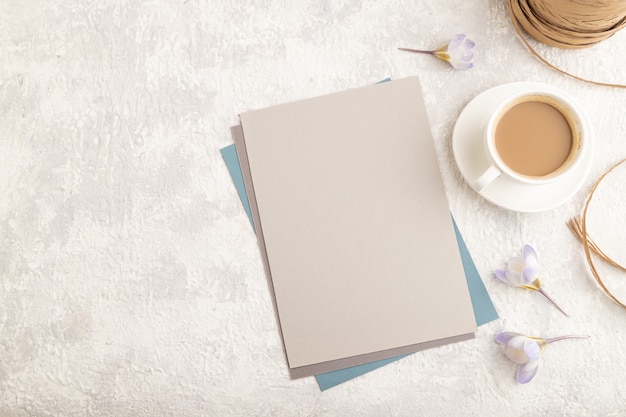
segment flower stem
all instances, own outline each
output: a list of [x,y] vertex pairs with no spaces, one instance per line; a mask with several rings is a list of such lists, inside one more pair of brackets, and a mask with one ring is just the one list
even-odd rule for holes
[[564,335],[566,336],[561,336],[549,339],[546,340],[546,343],[550,343],[562,340],[569,339],[579,339],[588,338],[591,336],[585,335]]
[[539,292],[545,297],[558,309],[566,316],[569,317],[569,315],[552,299],[542,288],[538,288],[537,291]]
[[432,50],[422,50],[406,48],[398,48],[399,50],[404,51],[416,53],[421,53],[434,55],[436,51]]

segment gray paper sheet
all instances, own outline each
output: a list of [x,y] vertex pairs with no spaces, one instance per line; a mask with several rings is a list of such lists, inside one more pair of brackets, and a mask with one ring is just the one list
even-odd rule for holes
[[[291,375],[295,378],[335,370],[473,337],[476,327],[458,250],[417,79],[411,78],[242,114],[243,131],[239,126],[232,129],[249,196],[259,243],[274,301]],[[249,160],[251,142],[254,156]]]

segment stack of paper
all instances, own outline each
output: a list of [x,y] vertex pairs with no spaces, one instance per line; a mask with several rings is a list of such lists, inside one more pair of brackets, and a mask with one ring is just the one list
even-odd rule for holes
[[[246,190],[241,196],[249,204],[274,301],[291,377],[319,375],[388,359],[430,347],[471,338],[476,328],[476,297],[470,298],[468,287],[470,280],[459,253],[461,241],[449,212],[419,85],[417,78],[409,78],[240,114],[241,125],[232,129]],[[496,316],[488,297],[482,296],[491,312]],[[356,374],[368,371],[356,369]]]

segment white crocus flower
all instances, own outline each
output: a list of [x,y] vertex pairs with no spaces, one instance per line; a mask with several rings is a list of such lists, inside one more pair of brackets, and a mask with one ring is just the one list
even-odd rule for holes
[[511,286],[524,288],[536,291],[540,293],[559,309],[564,315],[569,316],[543,289],[539,277],[540,271],[537,253],[533,247],[529,245],[525,245],[522,250],[522,256],[510,258],[507,265],[507,269],[499,269],[495,271],[495,276],[503,282]]
[[548,339],[544,339],[528,336],[514,332],[501,332],[496,335],[495,339],[497,343],[505,346],[504,354],[509,359],[518,365],[516,379],[518,383],[523,384],[530,382],[534,377],[539,369],[543,352],[549,343],[555,342],[561,340],[575,338],[586,338],[589,336],[576,336],[572,335],[564,336]]
[[452,38],[449,42],[434,50],[424,50],[405,48],[399,48],[400,50],[410,52],[428,54],[432,55],[447,62],[456,69],[469,69],[473,67],[473,50],[475,46],[475,42],[466,37],[464,34],[458,34]]

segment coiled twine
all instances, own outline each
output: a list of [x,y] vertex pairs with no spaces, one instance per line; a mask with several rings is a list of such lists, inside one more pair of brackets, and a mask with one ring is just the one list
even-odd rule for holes
[[604,82],[592,80],[574,75],[557,67],[538,54],[524,36],[522,30],[539,41],[551,46],[569,49],[578,49],[592,46],[609,38],[626,26],[626,0],[508,0],[510,18],[519,37],[532,54],[547,66],[563,74],[578,80],[602,86],[621,88],[626,88],[626,84]]
[[589,47],[607,39],[626,26],[626,1],[620,0],[509,0],[510,10],[513,18],[529,35],[546,44],[562,48],[573,49]]

